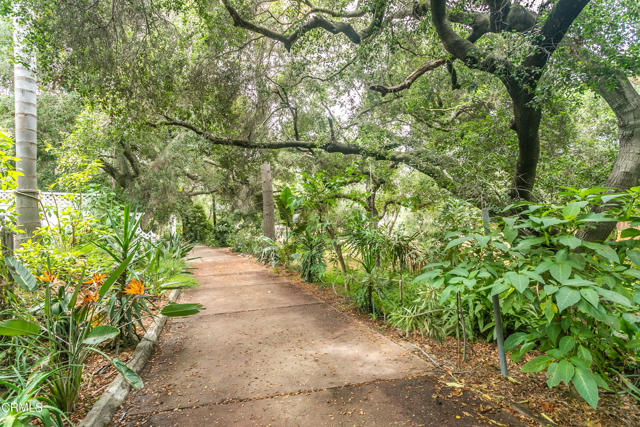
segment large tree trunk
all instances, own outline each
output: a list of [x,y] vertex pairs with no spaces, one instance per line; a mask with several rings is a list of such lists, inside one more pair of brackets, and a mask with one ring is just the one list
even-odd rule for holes
[[273,240],[276,238],[275,229],[275,215],[273,194],[271,172],[269,163],[265,162],[261,166],[262,191],[263,199],[263,235]]
[[[599,93],[606,101],[615,114],[618,120],[619,150],[617,158],[605,185],[614,188],[620,192],[639,184],[640,180],[640,96],[626,76],[618,73],[614,79],[603,78],[598,81],[596,88]],[[614,229],[616,224],[612,222],[593,223],[591,229],[582,231],[578,235],[581,239],[591,241],[604,241]]]
[[514,173],[512,187],[509,194],[510,198],[514,200],[532,200],[532,191],[535,182],[537,165],[539,160],[540,147],[539,136],[539,130],[541,118],[541,112],[537,107],[529,105],[529,99],[514,99],[513,105],[514,115],[513,127],[517,134],[519,147],[518,156]]
[[22,175],[17,178],[16,204],[17,220],[18,224],[24,232],[17,235],[17,244],[20,245],[32,237],[34,230],[40,226],[38,203],[38,195],[36,171],[37,149],[37,122],[36,99],[36,81],[34,72],[36,60],[30,59],[30,70],[21,64],[25,60],[22,46],[23,32],[18,22],[14,20],[14,52],[15,56],[14,73],[15,107],[15,133],[16,155],[19,159],[16,164],[16,168]]

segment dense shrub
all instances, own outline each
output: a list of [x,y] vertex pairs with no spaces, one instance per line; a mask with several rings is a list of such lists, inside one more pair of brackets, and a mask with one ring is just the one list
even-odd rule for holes
[[[549,387],[556,386],[562,382],[573,385],[581,396],[594,408],[598,401],[598,387],[608,390],[623,388],[640,398],[640,391],[633,382],[640,364],[638,353],[640,346],[640,240],[630,239],[598,243],[582,241],[574,235],[594,222],[611,221],[629,221],[632,227],[640,225],[640,214],[637,203],[640,186],[621,194],[606,194],[605,189],[571,190],[564,193],[564,204],[521,204],[510,207],[522,210],[519,216],[503,218],[486,236],[482,230],[457,236],[446,245],[443,262],[429,265],[426,272],[420,277],[426,287],[440,291],[440,304],[452,311],[460,297],[467,314],[468,330],[482,332],[492,328],[490,295],[499,295],[508,336],[505,346],[515,361],[534,350],[542,354],[524,365],[523,370],[530,372],[546,371]],[[637,237],[640,231],[633,227],[622,232],[622,237]],[[606,213],[593,213],[592,208],[603,203],[610,205]]]
[[194,242],[207,243],[214,239],[214,230],[212,225],[207,218],[204,208],[198,204],[192,204],[186,208],[182,214],[182,227],[183,236],[187,241]]

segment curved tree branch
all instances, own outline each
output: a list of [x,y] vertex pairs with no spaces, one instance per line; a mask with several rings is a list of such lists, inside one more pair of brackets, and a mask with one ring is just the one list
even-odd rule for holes
[[[361,31],[357,31],[351,24],[345,22],[332,20],[318,14],[312,14],[310,18],[294,31],[288,35],[282,34],[260,25],[255,24],[244,18],[233,8],[228,0],[222,0],[225,7],[231,16],[233,21],[234,25],[263,35],[274,40],[282,42],[287,50],[300,38],[310,31],[321,28],[333,34],[343,34],[353,43],[358,44],[378,31],[381,26],[387,6],[388,0],[376,0],[375,5],[372,12],[373,16],[371,23],[366,28]],[[317,9],[317,12],[327,13],[334,16],[326,10]]]
[[424,64],[419,67],[414,71],[401,83],[397,85],[391,86],[373,85],[368,88],[374,91],[380,92],[384,96],[389,93],[393,93],[401,91],[407,89],[421,76],[425,73],[438,67],[443,65],[447,62],[446,59],[436,59],[438,60],[431,61]]
[[403,151],[377,151],[359,145],[337,142],[337,140],[321,143],[302,141],[258,142],[245,139],[222,138],[214,135],[188,122],[165,116],[167,120],[151,125],[155,126],[175,126],[190,130],[214,145],[232,146],[248,149],[278,149],[295,148],[316,151],[320,150],[330,153],[339,153],[347,155],[359,155],[377,160],[392,161],[405,164],[431,177],[438,185],[454,194],[465,194],[465,190],[444,170],[444,165],[449,163],[441,156],[436,156],[426,151]]

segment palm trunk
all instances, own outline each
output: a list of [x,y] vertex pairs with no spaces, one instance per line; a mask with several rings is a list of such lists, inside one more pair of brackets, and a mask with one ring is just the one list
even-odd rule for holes
[[22,64],[24,57],[22,46],[23,31],[18,22],[14,20],[14,51],[15,55],[14,76],[15,106],[15,132],[16,154],[19,159],[16,164],[16,168],[22,175],[17,178],[16,204],[17,220],[18,224],[24,232],[17,235],[16,242],[20,245],[31,238],[35,229],[40,226],[36,170],[37,150],[37,121],[36,98],[36,81],[34,72],[35,66],[35,59],[30,58],[30,70]]
[[261,166],[262,189],[263,201],[263,235],[273,240],[276,240],[275,229],[275,215],[273,193],[271,172],[269,163],[265,162]]
[[[599,79],[596,89],[606,101],[615,114],[618,120],[619,150],[617,158],[605,185],[614,188],[618,191],[623,191],[638,184],[640,180],[640,96],[626,76],[618,73],[614,79]],[[613,222],[600,222],[592,224],[590,229],[581,231],[578,235],[581,239],[589,241],[605,241],[617,225]]]

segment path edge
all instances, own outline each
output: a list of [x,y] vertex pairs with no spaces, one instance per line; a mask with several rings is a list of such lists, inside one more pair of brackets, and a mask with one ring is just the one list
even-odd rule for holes
[[[113,416],[127,397],[131,389],[130,385],[121,374],[118,374],[105,391],[82,420],[76,425],[79,427],[103,427],[109,425]],[[167,321],[167,316],[159,315],[140,341],[137,345],[132,356],[126,365],[139,375],[141,373],[150,357],[157,340]],[[181,289],[174,289],[169,295],[168,302],[175,302],[180,295]]]

